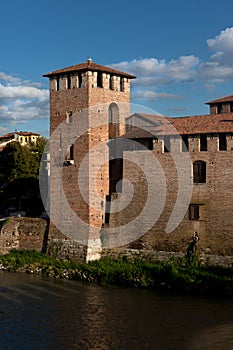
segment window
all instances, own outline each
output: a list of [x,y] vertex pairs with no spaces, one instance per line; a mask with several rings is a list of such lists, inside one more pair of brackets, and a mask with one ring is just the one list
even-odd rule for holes
[[219,133],[219,149],[220,151],[227,150],[227,142],[226,135],[225,133],[221,133],[220,135]]
[[71,78],[69,74],[67,76],[67,89],[70,89],[71,87]]
[[74,145],[70,145],[72,146],[68,147],[64,163],[63,164],[63,165],[68,166],[74,164]]
[[57,91],[61,90],[60,89],[60,79],[58,75],[57,77]]
[[109,82],[109,86],[110,90],[114,90],[114,85],[113,78],[114,80],[113,76],[110,76]]
[[233,113],[233,102],[230,102],[230,113]]
[[217,105],[217,114],[222,114],[223,110],[222,109],[222,104],[218,104],[220,105]]
[[207,151],[207,134],[200,134],[200,151]]
[[70,148],[70,160],[74,160],[74,146],[73,144]]
[[69,124],[73,122],[73,115],[71,110],[68,114],[68,122]]
[[203,161],[195,161],[193,164],[193,181],[195,184],[202,183],[206,183],[206,163]]
[[102,77],[102,73],[98,72],[97,75],[97,87],[98,87],[102,88],[103,86]]
[[198,204],[190,204],[189,209],[189,220],[193,220],[195,221],[200,219],[200,205]]
[[182,152],[187,152],[189,150],[188,135],[182,135]]
[[108,110],[108,116],[109,138],[115,138],[119,136],[119,109],[116,103],[111,103]]
[[166,152],[170,152],[170,137],[169,136],[165,136],[164,139],[164,150],[165,154]]
[[81,88],[82,88],[82,75],[80,72],[78,75],[78,87]]
[[123,82],[123,78],[121,76],[120,81],[120,92],[123,92],[124,90]]

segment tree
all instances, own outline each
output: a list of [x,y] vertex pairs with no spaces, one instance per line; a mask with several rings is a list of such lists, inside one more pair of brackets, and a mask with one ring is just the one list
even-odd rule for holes
[[33,214],[37,214],[44,210],[40,196],[39,185],[39,173],[40,161],[46,142],[45,138],[42,137],[38,139],[37,144],[31,144],[28,146],[21,146],[17,141],[9,143],[0,154],[0,201],[0,210],[6,209],[10,206],[14,207],[17,210],[22,210]]

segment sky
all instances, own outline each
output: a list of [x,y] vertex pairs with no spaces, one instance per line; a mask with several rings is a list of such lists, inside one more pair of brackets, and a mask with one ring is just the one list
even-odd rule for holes
[[139,78],[132,81],[131,102],[151,109],[164,115],[176,117],[180,116],[208,114],[210,108],[204,103],[233,93],[233,0],[165,0],[161,1],[153,0],[135,1],[127,0],[109,1],[103,0],[96,1],[60,0],[1,0],[0,19],[1,44],[0,49],[0,135],[15,131],[32,131],[48,137],[49,131],[49,79],[41,76],[47,72],[85,62],[89,56],[98,64],[105,65],[134,74]]

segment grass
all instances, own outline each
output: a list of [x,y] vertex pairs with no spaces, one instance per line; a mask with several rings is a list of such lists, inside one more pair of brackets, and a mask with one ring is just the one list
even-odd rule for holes
[[8,254],[0,256],[0,269],[6,271],[24,272],[34,274],[42,274],[40,275],[56,278],[63,278],[101,284],[102,285],[114,285],[124,287],[137,287],[152,288],[158,290],[163,290],[182,293],[189,293],[199,295],[229,297],[233,297],[233,268],[218,267],[214,267],[206,265],[202,266],[196,258],[190,263],[185,258],[177,259],[173,259],[168,262],[146,262],[141,260],[131,261],[126,258],[121,258],[116,260],[105,258],[88,263],[82,263],[72,260],[60,260],[34,250],[13,250]]

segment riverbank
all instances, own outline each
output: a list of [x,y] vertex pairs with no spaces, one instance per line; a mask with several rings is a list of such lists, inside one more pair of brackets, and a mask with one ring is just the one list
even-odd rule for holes
[[8,271],[21,272],[46,276],[53,278],[63,278],[91,283],[97,283],[103,285],[114,285],[124,287],[141,287],[174,292],[221,297],[233,297],[233,268],[217,267],[215,266],[201,265],[197,258],[190,262],[183,258],[172,259],[168,262],[147,262],[139,260],[132,262],[126,258],[114,259],[105,258],[85,264],[72,260],[67,261],[54,258],[34,250],[13,250],[5,255],[0,255],[0,271]]

